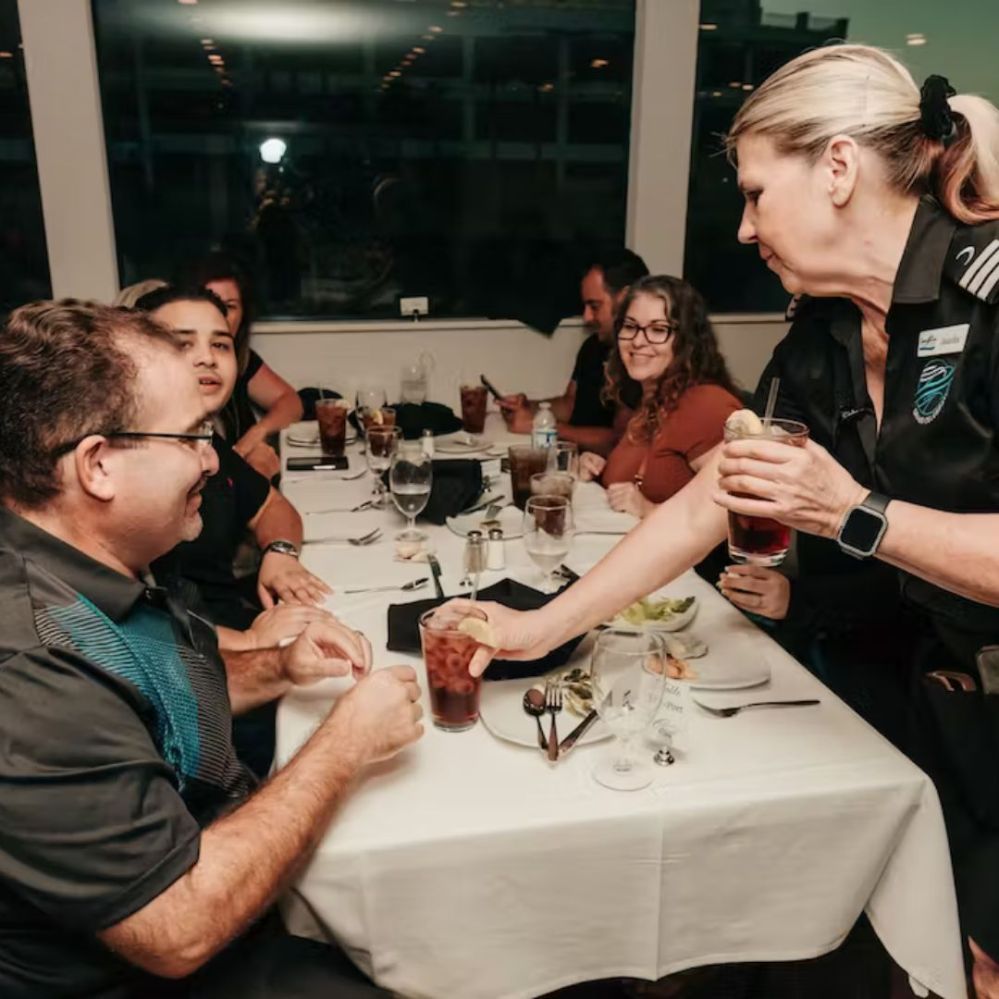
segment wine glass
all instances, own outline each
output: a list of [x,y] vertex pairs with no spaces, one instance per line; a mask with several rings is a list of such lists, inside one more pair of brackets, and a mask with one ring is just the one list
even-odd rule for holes
[[574,523],[571,503],[565,496],[547,495],[531,496],[527,501],[523,521],[523,540],[528,554],[543,574],[542,592],[549,593],[556,591],[553,572],[567,557],[574,532]]
[[610,629],[600,633],[595,643],[591,661],[591,680],[594,708],[615,738],[610,758],[605,759],[594,768],[593,776],[601,785],[618,790],[636,790],[649,785],[654,772],[647,759],[636,760],[632,748],[635,739],[645,731],[657,714],[664,693],[666,677],[666,649],[662,636],[652,631],[638,632]]
[[385,471],[389,469],[393,457],[396,452],[401,435],[400,429],[394,425],[372,424],[367,430],[367,448],[366,455],[368,467],[374,477],[373,492],[376,498],[373,502],[373,506],[380,507],[384,504],[384,486],[381,475]]
[[392,498],[397,508],[409,521],[407,529],[398,536],[400,540],[421,541],[426,540],[426,533],[417,529],[415,525],[416,516],[424,510],[429,499],[432,485],[432,460],[423,450],[420,442],[400,443],[391,461],[389,480]]

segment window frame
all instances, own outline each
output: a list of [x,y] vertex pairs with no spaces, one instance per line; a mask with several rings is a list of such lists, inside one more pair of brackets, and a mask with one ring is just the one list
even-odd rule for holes
[[[18,0],[53,294],[111,301],[119,286],[111,197],[97,64],[93,8],[90,0]],[[637,0],[626,220],[626,244],[643,256],[652,271],[682,275],[693,118],[700,0]],[[348,332],[410,329],[410,320],[270,320],[254,325],[261,332]],[[428,318],[419,324],[423,329],[474,325],[501,329],[511,321],[474,318]],[[774,315],[762,314],[726,315],[725,322],[773,321]],[[58,65],[58,75],[48,71]]]

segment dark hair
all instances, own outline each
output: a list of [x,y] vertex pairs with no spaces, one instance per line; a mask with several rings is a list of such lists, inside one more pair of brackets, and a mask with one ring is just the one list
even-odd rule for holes
[[70,299],[28,303],[11,313],[0,333],[0,498],[28,509],[38,508],[59,494],[61,487],[57,470],[59,447],[88,434],[132,430],[139,408],[135,382],[138,368],[127,340],[150,339],[176,348],[172,333],[141,312]]
[[214,251],[198,259],[179,266],[176,277],[176,283],[186,287],[192,286],[203,287],[212,282],[231,280],[238,286],[243,312],[242,320],[234,336],[235,349],[239,374],[245,372],[249,358],[250,327],[256,317],[254,285],[249,271],[234,258],[220,251]]
[[136,302],[134,308],[145,313],[151,313],[167,305],[177,302],[205,302],[215,307],[223,317],[227,317],[227,309],[224,303],[218,295],[206,288],[194,286],[185,287],[169,284],[155,289],[140,297]]
[[591,256],[583,274],[598,268],[602,273],[605,286],[611,294],[617,294],[640,279],[649,275],[649,270],[641,257],[632,251],[622,247],[618,247],[611,249],[604,249]]
[[[665,303],[667,316],[677,326],[671,340],[673,359],[660,379],[655,395],[643,399],[627,431],[633,439],[648,440],[656,433],[664,416],[676,408],[681,396],[695,384],[715,384],[738,396],[738,392],[721,354],[704,300],[698,291],[686,281],[672,276],[657,275],[641,278],[632,284],[620,305],[615,320],[615,335],[619,332],[631,304],[639,294],[658,298]],[[601,399],[620,406],[637,384],[627,373],[619,349],[611,351],[607,364]]]

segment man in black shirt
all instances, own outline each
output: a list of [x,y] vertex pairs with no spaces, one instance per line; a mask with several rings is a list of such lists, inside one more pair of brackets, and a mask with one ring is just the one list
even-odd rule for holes
[[[569,383],[563,395],[550,399],[560,439],[577,443],[583,449],[607,456],[615,442],[615,409],[600,398],[604,382],[604,368],[609,352],[614,346],[614,320],[618,306],[632,283],[649,273],[642,259],[630,250],[621,249],[594,259],[586,269],[581,284],[584,323],[590,334],[580,347]],[[500,402],[508,428],[514,433],[530,433],[538,402],[529,400],[522,393],[502,398]]]
[[[331,619],[315,621],[287,649],[219,655],[212,629],[185,608],[179,594],[150,585],[144,570],[153,558],[200,531],[200,492],[217,465],[197,383],[169,333],[137,313],[65,302],[31,304],[14,312],[0,335],[0,601],[4,609],[0,638],[0,994],[9,999],[64,996],[249,995],[242,973],[258,982],[311,975],[312,987],[336,995],[380,995],[329,950],[273,934],[265,921],[244,951],[237,941],[263,915],[315,843],[356,773],[369,762],[390,756],[421,734],[415,673],[407,667],[378,670],[347,693],[287,767],[251,797],[254,780],[235,758],[229,734],[231,714],[258,705],[298,683],[369,668],[368,642]],[[216,956],[226,949],[224,978],[216,988]]]

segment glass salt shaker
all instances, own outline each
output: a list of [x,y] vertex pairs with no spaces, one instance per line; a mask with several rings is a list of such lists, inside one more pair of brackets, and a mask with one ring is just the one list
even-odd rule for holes
[[480,575],[486,569],[486,543],[481,531],[472,529],[468,533],[464,552],[463,565],[465,572],[465,579],[462,584],[472,586],[471,599],[475,599],[477,593]]
[[435,455],[435,447],[434,434],[431,429],[423,429],[421,437],[421,441],[422,453],[431,458]]
[[491,570],[501,570],[505,569],[505,551],[503,530],[499,527],[492,527],[489,531],[487,549],[487,568]]

